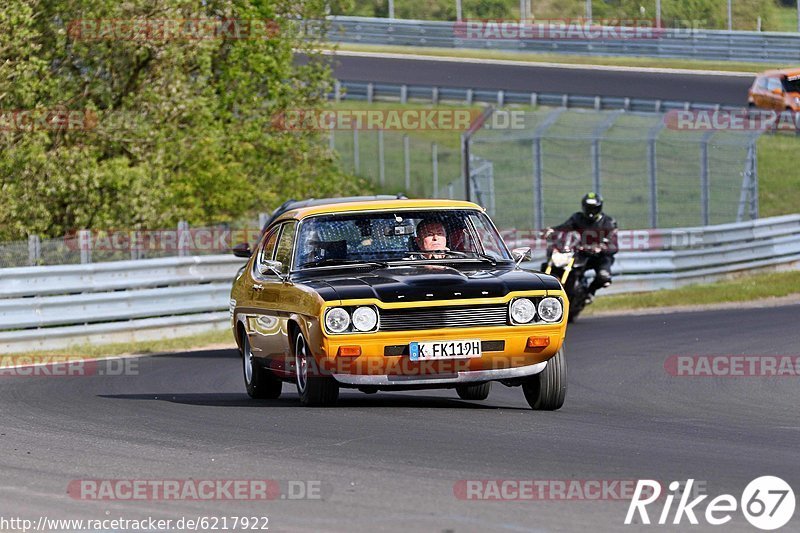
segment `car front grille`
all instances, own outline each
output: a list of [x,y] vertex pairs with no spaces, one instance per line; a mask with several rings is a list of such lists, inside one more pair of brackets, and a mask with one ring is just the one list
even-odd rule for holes
[[463,328],[485,326],[503,326],[508,324],[507,305],[485,305],[483,306],[457,306],[429,307],[406,309],[392,309],[382,310],[380,316],[380,331],[392,331],[449,328]]

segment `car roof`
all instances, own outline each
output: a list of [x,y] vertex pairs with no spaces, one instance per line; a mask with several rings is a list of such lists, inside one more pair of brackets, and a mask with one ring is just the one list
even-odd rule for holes
[[290,199],[274,210],[263,226],[262,230],[268,227],[283,214],[289,211],[303,207],[324,205],[341,203],[358,202],[373,200],[385,200],[406,199],[405,195],[399,193],[396,195],[386,195],[360,196],[333,198],[311,198],[303,200],[298,200]]
[[457,200],[429,199],[400,199],[394,198],[390,200],[384,199],[357,201],[352,201],[305,206],[286,211],[274,220],[283,220],[292,219],[299,220],[313,215],[363,211],[373,211],[397,209],[407,210],[412,209],[466,209],[483,210],[483,208],[475,203]]
[[762,73],[761,76],[772,77],[795,76],[800,75],[800,68],[795,67],[797,68],[779,69],[769,70]]

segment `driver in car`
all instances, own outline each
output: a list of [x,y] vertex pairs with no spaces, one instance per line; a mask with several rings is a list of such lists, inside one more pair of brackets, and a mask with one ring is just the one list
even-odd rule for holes
[[[446,230],[443,223],[437,220],[427,219],[418,223],[416,230],[416,237],[415,242],[420,251],[427,252],[440,251],[444,251],[448,250],[447,245]],[[445,254],[422,254],[428,259],[441,259],[445,257]]]

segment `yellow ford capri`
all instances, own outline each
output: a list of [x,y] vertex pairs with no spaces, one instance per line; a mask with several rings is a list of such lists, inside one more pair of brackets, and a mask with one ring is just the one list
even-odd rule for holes
[[284,382],[295,383],[302,405],[335,405],[341,387],[372,393],[381,390],[449,388],[466,400],[486,400],[493,381],[512,387],[519,386],[532,409],[554,410],[563,406],[566,390],[566,367],[564,345],[569,304],[558,279],[519,268],[519,264],[529,256],[529,249],[509,250],[484,210],[474,203],[458,201],[393,199],[387,200],[339,200],[287,203],[272,219],[256,246],[238,245],[233,253],[250,258],[234,280],[231,295],[232,330],[241,353],[246,390],[252,398],[278,398]]

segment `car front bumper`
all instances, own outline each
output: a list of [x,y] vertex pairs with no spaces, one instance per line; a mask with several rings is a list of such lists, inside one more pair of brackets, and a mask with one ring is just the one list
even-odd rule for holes
[[446,386],[452,384],[457,384],[504,380],[524,377],[541,373],[546,367],[547,361],[514,368],[503,368],[499,369],[455,371],[449,374],[443,373],[414,375],[392,374],[374,375],[333,373],[333,377],[342,384],[359,387],[363,386],[386,387]]

